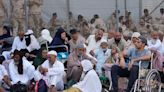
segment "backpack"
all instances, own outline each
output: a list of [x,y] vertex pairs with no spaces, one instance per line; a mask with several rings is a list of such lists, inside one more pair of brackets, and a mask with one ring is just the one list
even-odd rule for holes
[[42,79],[40,80],[37,82],[36,81],[35,88],[35,92],[47,92],[48,90],[48,88],[45,81]]

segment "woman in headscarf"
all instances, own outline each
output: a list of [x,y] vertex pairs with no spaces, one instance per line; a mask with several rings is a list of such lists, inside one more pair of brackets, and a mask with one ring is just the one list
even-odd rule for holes
[[11,37],[10,32],[10,28],[8,26],[4,26],[3,29],[3,35],[0,35],[0,40],[3,40],[5,38]]
[[93,64],[88,60],[83,60],[81,63],[83,69],[83,73],[81,77],[81,81],[74,85],[69,89],[64,91],[65,92],[101,92],[102,90],[102,86],[99,78],[97,74],[93,68]]
[[59,30],[58,28],[54,38],[53,39],[50,45],[51,46],[61,45],[65,45],[65,44],[68,39],[67,39],[65,30],[63,28],[59,28]]
[[[68,39],[69,41],[68,36],[67,34],[63,28],[59,28],[56,33],[55,36],[52,41],[50,45],[51,46],[65,45],[67,45],[69,48]],[[64,52],[62,51],[66,52],[65,51],[62,47],[61,49],[56,52]]]
[[3,33],[4,34],[0,35],[0,45],[2,45],[2,48],[9,47],[11,47],[11,44],[9,44],[5,41],[3,40],[6,38],[7,38],[11,37],[10,32],[10,28],[8,26],[4,26],[3,29]]
[[38,39],[39,44],[42,45],[43,42],[47,41],[49,45],[51,43],[53,39],[52,38],[48,29],[44,29],[41,31],[41,35]]
[[33,64],[35,68],[36,70],[37,68],[37,67],[43,63],[47,58],[47,49],[45,48],[41,48],[40,52],[36,57],[33,62]]

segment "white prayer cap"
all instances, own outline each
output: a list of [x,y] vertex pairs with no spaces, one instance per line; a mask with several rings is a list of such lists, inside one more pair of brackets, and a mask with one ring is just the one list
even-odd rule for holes
[[84,48],[88,47],[84,44],[80,43],[81,44],[78,44],[76,48]]
[[102,38],[101,43],[107,43],[107,40],[103,39]]
[[135,37],[137,38],[142,35],[138,32],[134,32],[132,36],[132,38]]
[[25,34],[26,35],[34,34],[32,33],[34,32],[30,29],[29,28]]
[[93,69],[93,65],[92,64],[89,60],[86,59],[81,62],[83,69],[84,72],[86,72],[92,69]]
[[57,52],[53,50],[51,51],[50,51],[46,54],[50,55],[54,55],[57,56]]

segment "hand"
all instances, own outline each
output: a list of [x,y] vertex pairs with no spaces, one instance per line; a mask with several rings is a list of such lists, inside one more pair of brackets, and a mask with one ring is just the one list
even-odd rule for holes
[[131,69],[134,62],[133,60],[129,62],[128,66],[128,70],[130,70]]
[[28,57],[31,55],[29,53],[25,53],[25,56]]
[[93,57],[95,54],[93,50],[91,50],[90,53]]
[[43,69],[44,73],[48,72],[48,70],[49,69],[45,68]]
[[31,54],[28,56],[33,57],[34,57],[35,59],[36,55]]
[[42,75],[44,72],[44,68],[41,66],[39,66],[39,70]]

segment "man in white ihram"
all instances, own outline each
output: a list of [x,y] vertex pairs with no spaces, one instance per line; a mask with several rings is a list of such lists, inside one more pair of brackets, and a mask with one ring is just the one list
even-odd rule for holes
[[40,66],[38,68],[36,72],[35,71],[35,75],[34,79],[37,81],[41,80],[42,79],[44,80],[49,88],[49,92],[56,92],[56,90],[63,90],[64,87],[63,82],[64,66],[61,62],[57,61],[56,57],[57,55],[56,51],[49,51],[48,54],[48,60],[44,61],[44,63]]

